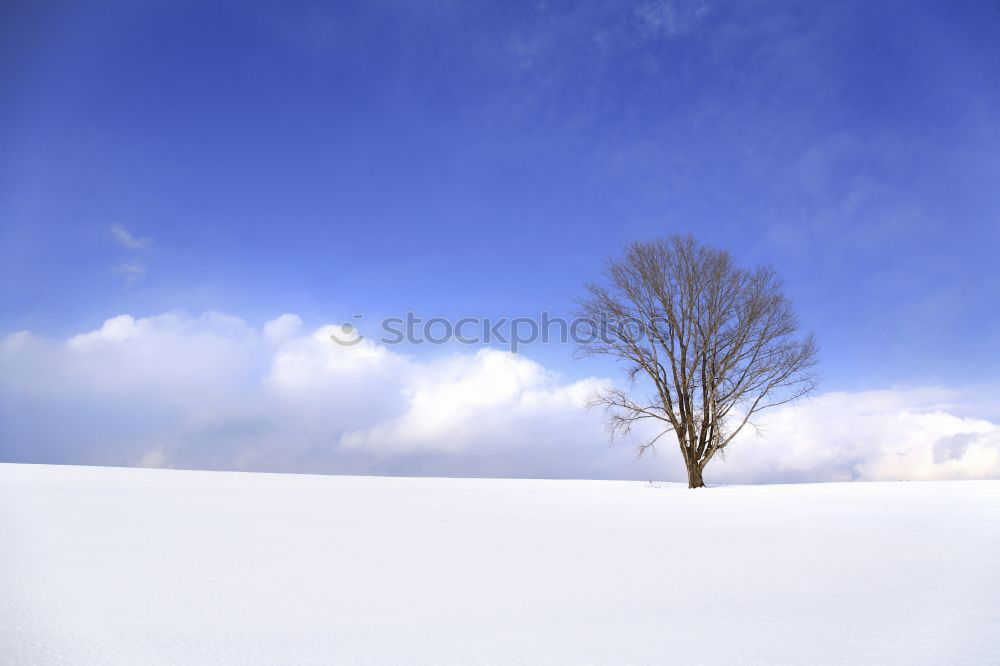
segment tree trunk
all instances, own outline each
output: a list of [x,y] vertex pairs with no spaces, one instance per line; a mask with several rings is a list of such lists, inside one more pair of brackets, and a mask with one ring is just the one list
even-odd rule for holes
[[696,463],[688,466],[688,480],[689,488],[698,488],[705,487],[702,476],[702,472]]

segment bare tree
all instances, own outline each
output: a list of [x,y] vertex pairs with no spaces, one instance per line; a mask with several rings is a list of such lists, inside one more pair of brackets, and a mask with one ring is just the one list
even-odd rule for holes
[[[639,455],[653,450],[663,435],[674,432],[687,469],[689,488],[704,487],[703,471],[716,454],[723,453],[737,435],[760,411],[798,399],[815,388],[818,379],[812,372],[818,348],[812,336],[799,336],[798,321],[773,269],[766,266],[747,271],[736,266],[728,252],[698,244],[692,236],[671,236],[665,239],[629,244],[620,258],[609,261],[605,273],[608,285],[587,285],[588,296],[580,301],[581,313],[594,327],[592,336],[580,343],[580,356],[607,355],[626,362],[632,390],[613,388],[594,396],[592,404],[606,408],[611,437],[626,437],[638,423],[648,420],[658,425],[656,435],[639,446]],[[635,397],[640,384],[649,389],[649,397]]]

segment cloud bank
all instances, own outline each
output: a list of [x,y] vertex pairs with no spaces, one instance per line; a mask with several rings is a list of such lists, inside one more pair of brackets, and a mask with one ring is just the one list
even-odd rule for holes
[[[349,348],[329,342],[332,325],[307,330],[298,316],[286,313],[258,328],[228,314],[208,313],[195,317],[172,314],[137,319],[126,314],[107,320],[99,329],[54,341],[23,331],[6,336],[0,344],[0,461],[312,472],[573,478],[682,479],[683,471],[673,446],[662,446],[658,455],[636,460],[633,441],[609,446],[599,413],[585,410],[586,397],[614,380],[594,377],[572,382],[524,356],[485,348],[422,360],[368,340]],[[793,481],[1000,478],[1000,425],[980,414],[965,392],[932,387],[828,394],[768,414],[759,433],[745,432],[724,461],[713,462],[706,477],[716,483]]]

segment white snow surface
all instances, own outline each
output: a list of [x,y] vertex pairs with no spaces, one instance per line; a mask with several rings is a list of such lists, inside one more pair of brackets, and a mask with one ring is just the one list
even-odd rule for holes
[[864,483],[717,487],[692,491],[677,485],[634,482],[346,477],[5,464],[0,465],[0,663],[7,665],[82,664],[202,664],[755,663],[980,664],[1000,662],[1000,481]]

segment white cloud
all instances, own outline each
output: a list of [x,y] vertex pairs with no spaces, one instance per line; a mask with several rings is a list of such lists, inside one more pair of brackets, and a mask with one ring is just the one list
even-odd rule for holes
[[710,13],[710,7],[707,3],[696,0],[692,1],[682,0],[651,0],[636,6],[635,15],[642,29],[647,35],[656,36],[672,37],[689,32]]
[[284,341],[299,333],[303,325],[301,318],[297,315],[290,313],[286,313],[266,323],[263,328],[264,337],[273,343],[279,343]]
[[97,348],[108,344],[120,342],[139,335],[139,328],[134,318],[129,315],[120,315],[105,321],[101,328],[90,332],[76,335],[70,338],[67,342],[68,346],[75,349]]
[[134,235],[123,226],[119,224],[115,224],[110,227],[110,232],[113,239],[125,248],[132,250],[146,250],[150,248],[152,244],[151,239]]
[[[611,380],[594,378],[571,382],[524,356],[486,349],[428,359],[415,358],[366,339],[354,346],[336,345],[329,338],[333,325],[305,331],[298,316],[287,313],[257,328],[233,316],[210,312],[197,317],[170,313],[144,319],[124,314],[62,342],[43,339],[24,331],[7,336],[0,346],[0,460],[325,472],[616,478],[680,478],[682,471],[674,445],[662,445],[659,456],[636,461],[631,443],[609,447],[598,414],[582,408],[586,396]],[[724,461],[713,462],[706,475],[710,482],[972,478],[1000,477],[1000,426],[984,417],[977,394],[933,388],[827,394],[771,414],[763,424],[763,434],[744,433]]]
[[[343,446],[368,448],[380,452],[415,451],[425,450],[455,452],[475,447],[476,443],[495,439],[497,431],[503,432],[519,425],[515,421],[542,417],[555,412],[581,413],[588,394],[601,386],[601,382],[593,379],[567,384],[560,383],[558,377],[533,361],[508,353],[485,349],[473,354],[460,354],[426,365],[406,377],[402,390],[407,402],[406,411],[397,417],[368,429],[346,433],[341,440]],[[516,416],[510,423],[505,422],[510,415]]]
[[113,271],[124,276],[128,285],[133,284],[144,277],[147,271],[147,267],[144,263],[137,261],[128,261],[112,266]]
[[734,444],[726,465],[715,470],[717,477],[739,481],[771,479],[798,480],[895,480],[1000,478],[1000,425],[984,419],[958,415],[963,403],[974,397],[943,388],[919,388],[848,393],[830,392],[767,415],[760,436],[749,430]]

